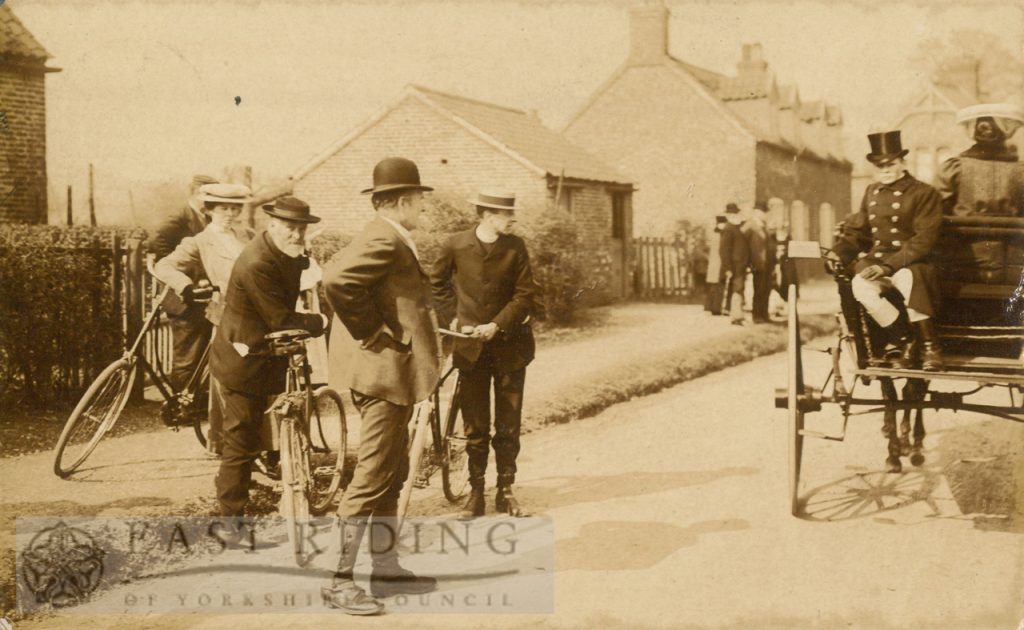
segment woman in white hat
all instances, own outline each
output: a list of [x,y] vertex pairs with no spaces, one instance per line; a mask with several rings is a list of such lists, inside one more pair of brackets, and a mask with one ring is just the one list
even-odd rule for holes
[[[199,199],[203,204],[203,211],[210,217],[210,222],[203,231],[193,237],[185,237],[172,253],[161,259],[153,269],[154,275],[168,286],[187,303],[195,301],[195,290],[201,286],[211,284],[220,291],[213,294],[206,308],[206,316],[216,329],[223,309],[223,299],[234,263],[247,242],[255,235],[253,231],[237,223],[237,219],[251,195],[250,189],[244,185],[230,184],[207,184],[200,188]],[[213,455],[220,455],[223,447],[222,428],[223,421],[219,386],[211,374],[210,385],[209,428],[207,451]]]

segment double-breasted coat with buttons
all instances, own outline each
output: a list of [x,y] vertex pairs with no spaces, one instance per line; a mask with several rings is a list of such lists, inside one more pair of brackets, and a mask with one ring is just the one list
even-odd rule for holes
[[833,250],[847,263],[855,262],[853,271],[858,272],[872,265],[880,265],[888,276],[906,267],[913,273],[913,286],[907,306],[925,315],[934,316],[938,300],[937,280],[931,257],[939,238],[942,222],[941,196],[934,188],[915,179],[907,172],[901,178],[889,184],[873,183],[868,186],[858,212],[847,218],[842,237],[835,244]]

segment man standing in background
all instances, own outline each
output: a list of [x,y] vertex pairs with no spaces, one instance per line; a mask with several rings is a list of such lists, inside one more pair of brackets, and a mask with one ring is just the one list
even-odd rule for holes
[[746,325],[743,309],[746,270],[749,263],[749,245],[742,229],[743,222],[739,207],[734,203],[729,202],[726,207],[726,223],[722,231],[720,247],[721,269],[722,280],[725,284],[724,289],[727,293],[731,323],[738,326]]
[[[173,348],[173,360],[170,381],[179,390],[187,382],[211,337],[212,326],[205,316],[205,307],[200,304],[188,305],[174,291],[169,291],[162,304],[164,312],[168,315],[172,332]],[[188,200],[184,208],[165,220],[157,229],[148,247],[158,261],[173,252],[184,238],[197,236],[209,223],[198,190],[205,185],[218,183],[216,179],[205,175],[195,175],[190,183]]]
[[743,226],[743,231],[748,243],[753,285],[752,312],[753,323],[765,323],[769,321],[768,305],[771,288],[771,271],[773,267],[773,253],[767,225],[765,204],[759,201],[755,203],[750,219]]

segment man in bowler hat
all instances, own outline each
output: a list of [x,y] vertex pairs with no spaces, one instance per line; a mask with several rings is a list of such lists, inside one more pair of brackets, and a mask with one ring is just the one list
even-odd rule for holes
[[[427,399],[436,387],[440,366],[440,351],[428,277],[421,267],[411,233],[425,209],[423,193],[433,189],[422,184],[416,163],[402,158],[387,158],[378,163],[373,172],[373,187],[362,192],[370,195],[376,216],[343,252],[342,257],[324,269],[324,289],[329,303],[344,327],[335,325],[330,346],[331,380],[349,388],[361,418],[361,437],[355,473],[339,506],[341,549],[337,570],[330,582],[321,589],[325,604],[359,616],[380,613],[384,606],[375,598],[401,594],[420,594],[436,589],[436,579],[417,576],[399,565],[397,549],[397,511],[399,495],[409,470],[408,427],[415,403]],[[368,526],[373,568],[370,579],[370,596],[354,583],[353,575],[359,544]]]
[[725,210],[726,222],[721,233],[719,251],[721,259],[721,275],[724,286],[731,324],[741,326],[746,325],[743,306],[746,271],[750,261],[750,250],[749,243],[742,229],[743,222],[739,207],[734,203],[728,203]]
[[262,208],[270,217],[267,228],[246,245],[233,266],[224,299],[224,308],[210,354],[210,372],[221,385],[224,420],[223,431],[224,447],[216,487],[222,516],[241,517],[247,502],[253,462],[261,450],[260,428],[269,397],[284,391],[288,357],[268,357],[265,335],[279,330],[304,329],[314,336],[323,334],[328,320],[322,314],[296,313],[302,271],[310,265],[305,252],[305,232],[308,225],[319,221],[305,202],[293,197],[284,197]]
[[[939,236],[942,220],[941,196],[934,188],[917,180],[906,171],[904,158],[909,151],[902,148],[900,131],[868,134],[871,151],[866,157],[874,168],[874,181],[867,188],[859,210],[846,221],[843,233],[832,249],[846,264],[854,263],[853,294],[876,323],[885,331],[893,349],[886,358],[892,366],[899,368],[921,367],[926,370],[939,370],[942,366],[942,357],[932,320],[938,296],[935,270],[930,258]],[[915,332],[919,344],[911,343]]]
[[[480,220],[474,228],[452,235],[443,245],[431,276],[435,300],[442,323],[457,319],[457,331],[471,328],[470,339],[455,338],[453,363],[460,371],[460,408],[464,419],[471,491],[462,513],[463,518],[482,516],[485,510],[484,488],[489,446],[493,445],[497,475],[496,510],[520,517],[521,509],[512,489],[517,469],[516,459],[520,449],[520,431],[526,367],[534,358],[535,344],[531,328],[527,321],[533,311],[535,287],[527,249],[523,240],[512,233],[515,221],[515,194],[488,191],[479,193],[473,202]],[[492,381],[494,390],[494,438],[490,434]]]

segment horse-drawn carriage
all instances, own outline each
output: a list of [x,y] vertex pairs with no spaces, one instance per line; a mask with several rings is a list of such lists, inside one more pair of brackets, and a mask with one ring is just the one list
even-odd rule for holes
[[[939,246],[933,257],[937,266],[943,305],[936,321],[944,356],[944,366],[938,371],[897,368],[885,360],[885,337],[853,296],[849,269],[816,242],[790,242],[789,258],[824,258],[826,269],[836,282],[840,300],[837,337],[827,351],[831,356],[831,370],[820,389],[805,382],[796,287],[789,285],[788,356],[788,387],[776,391],[776,407],[788,409],[789,475],[790,504],[793,515],[801,514],[800,476],[805,436],[842,441],[850,416],[881,410],[890,456],[897,460],[894,472],[899,469],[899,456],[908,457],[913,466],[923,465],[924,409],[964,410],[1024,422],[1024,355],[1022,349],[1024,330],[1024,216],[945,216]],[[834,435],[805,429],[804,415],[819,411],[825,403],[836,404],[844,417],[841,432]],[[973,395],[993,388],[1008,389],[1006,406],[974,401]],[[868,398],[856,395],[857,387],[878,381],[880,393]],[[962,391],[965,382],[975,385],[973,389]],[[900,411],[903,417],[898,426],[896,420]],[[905,382],[901,393],[895,385]]]

